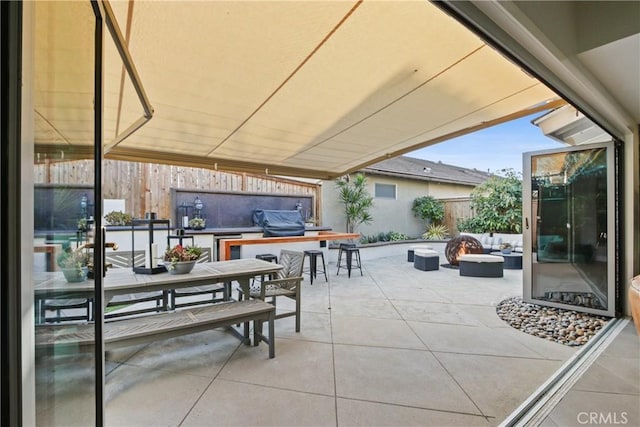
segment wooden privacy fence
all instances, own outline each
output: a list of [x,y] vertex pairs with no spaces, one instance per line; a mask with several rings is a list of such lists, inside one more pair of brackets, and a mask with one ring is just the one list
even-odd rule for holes
[[[156,212],[159,218],[172,218],[174,209],[170,204],[172,188],[200,190],[281,194],[312,196],[315,203],[314,210],[318,218],[321,213],[321,185],[278,177],[245,173],[237,173],[167,165],[109,160],[103,160],[103,183],[102,190],[104,199],[125,199],[126,212],[136,217],[143,217],[146,212]],[[34,165],[35,184],[82,185],[93,185],[94,171],[92,160],[75,160],[77,161],[45,162]]]
[[457,220],[469,218],[473,216],[473,211],[471,207],[471,198],[451,198],[449,199],[439,199],[439,201],[443,202],[445,206],[445,214],[444,223],[448,228],[450,236],[456,236],[460,233],[457,227]]

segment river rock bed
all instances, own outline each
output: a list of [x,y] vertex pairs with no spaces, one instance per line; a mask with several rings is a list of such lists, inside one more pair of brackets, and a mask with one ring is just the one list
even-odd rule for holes
[[579,346],[584,344],[608,323],[611,318],[568,310],[537,305],[523,302],[522,297],[513,297],[502,301],[497,305],[496,310],[498,316],[512,327],[521,331],[550,341],[554,341],[569,346]]

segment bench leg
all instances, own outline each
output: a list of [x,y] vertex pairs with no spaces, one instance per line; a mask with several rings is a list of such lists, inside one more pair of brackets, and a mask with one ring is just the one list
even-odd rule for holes
[[269,352],[269,358],[274,358],[275,356],[275,328],[274,324],[275,314],[275,310],[269,314],[268,325],[269,323],[269,334],[268,338]]
[[[244,325],[244,334],[245,340],[248,346],[250,343],[250,331],[249,333],[250,326],[250,322],[245,322]],[[255,324],[254,326],[254,333],[255,331]]]
[[258,346],[259,342],[263,341],[268,344],[269,348],[269,358],[275,358],[275,333],[274,326],[275,316],[274,312],[271,312],[267,320],[269,329],[268,335],[266,338],[263,333],[263,326],[264,320],[260,319],[254,320],[254,328],[253,345]]
[[228,301],[231,300],[232,294],[232,282],[226,281],[228,282],[224,282],[223,293],[223,297],[224,301]]
[[255,319],[254,322],[253,346],[258,346],[261,340],[266,342],[266,341],[263,335],[263,320]]

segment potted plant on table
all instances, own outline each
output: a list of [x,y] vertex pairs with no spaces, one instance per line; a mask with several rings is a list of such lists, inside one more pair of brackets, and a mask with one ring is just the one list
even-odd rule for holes
[[111,211],[104,216],[105,222],[106,220],[107,225],[118,226],[128,226],[132,224],[133,219],[131,215],[127,213],[120,211]]
[[81,282],[87,280],[88,268],[88,264],[90,260],[89,255],[82,250],[77,251],[67,251],[60,255],[57,259],[58,264],[65,277],[68,282]]
[[199,218],[195,217],[197,218],[192,218],[188,223],[189,227],[192,229],[199,230],[204,229],[206,224],[206,220],[203,218]]
[[77,229],[80,231],[85,232],[89,230],[89,220],[86,218],[80,218],[77,223]]
[[504,254],[506,255],[511,254],[512,250],[512,245],[509,243],[505,242],[500,245],[500,251]]
[[178,245],[167,249],[164,256],[165,265],[170,274],[185,274],[190,272],[193,268],[197,260],[202,253],[202,249],[197,246],[186,246]]

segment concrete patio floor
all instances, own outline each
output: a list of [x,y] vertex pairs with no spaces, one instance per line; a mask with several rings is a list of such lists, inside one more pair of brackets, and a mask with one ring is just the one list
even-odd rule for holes
[[[107,352],[106,401],[106,424],[112,426],[373,426],[491,426],[499,424],[578,350],[515,331],[496,316],[495,307],[502,299],[522,294],[522,270],[505,270],[503,278],[460,278],[458,270],[448,269],[426,272],[414,269],[404,253],[376,259],[363,258],[363,277],[357,272],[336,274],[335,260],[329,267],[329,283],[320,275],[311,286],[306,276],[302,292],[302,331],[295,334],[293,317],[276,320],[276,358],[268,359],[267,345],[245,346],[223,329]],[[609,411],[628,411],[629,425],[639,425],[640,378],[638,338],[632,326],[620,334],[619,348],[606,355],[610,364],[594,363],[593,376],[585,376],[545,421],[546,426],[581,425],[576,414],[600,406],[590,403],[604,395],[617,403]],[[86,376],[77,370],[84,356],[75,356],[57,365],[54,373],[40,368],[37,374],[40,382],[55,384],[58,400],[38,406],[38,424],[87,425],[93,418],[91,410],[92,366],[87,362]],[[607,386],[603,383],[624,377],[624,384]]]

